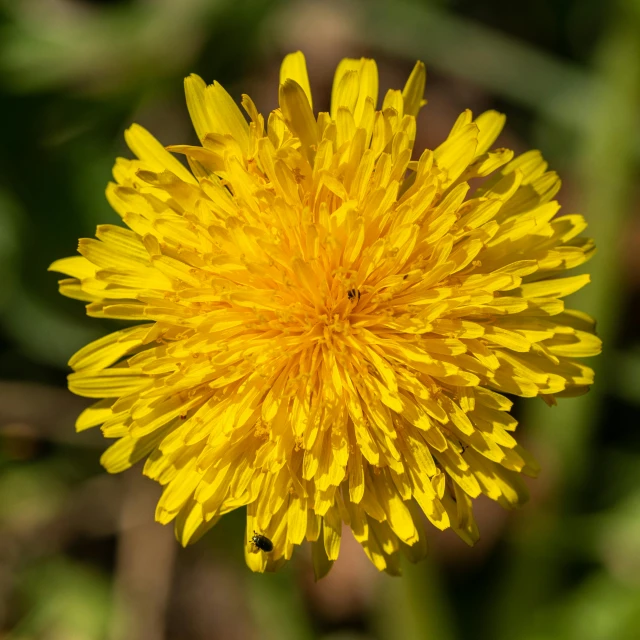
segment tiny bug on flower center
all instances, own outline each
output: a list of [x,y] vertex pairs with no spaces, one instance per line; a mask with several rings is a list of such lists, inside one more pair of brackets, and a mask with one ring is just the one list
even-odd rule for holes
[[255,554],[259,549],[266,553],[273,551],[273,544],[271,540],[264,535],[258,534],[254,531],[251,541],[253,549],[252,550]]
[[354,288],[354,289],[349,290],[347,293],[348,299],[353,301],[355,299],[360,300],[361,295],[360,291]]

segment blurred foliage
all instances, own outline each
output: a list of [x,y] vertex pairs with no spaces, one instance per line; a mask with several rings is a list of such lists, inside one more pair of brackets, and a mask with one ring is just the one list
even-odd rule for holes
[[[515,4],[506,0],[353,0],[349,3],[317,0],[0,0],[0,107],[3,125],[0,159],[0,636],[20,640],[161,640],[363,638],[530,640],[634,640],[640,633],[640,262],[637,179],[640,154],[640,0],[540,0]],[[192,71],[224,83],[235,97],[250,92],[264,111],[274,106],[279,58],[293,48],[304,48],[312,70],[312,83],[326,102],[333,67],[343,55],[375,55],[384,81],[399,84],[417,57],[428,63],[428,106],[419,126],[441,138],[462,108],[499,108],[509,115],[508,144],[522,150],[538,146],[565,178],[562,205],[586,213],[600,252],[587,267],[594,280],[575,303],[597,317],[606,349],[594,364],[598,380],[590,395],[549,408],[532,402],[517,406],[522,434],[543,462],[543,474],[532,486],[533,503],[509,518],[481,503],[478,509],[483,540],[471,551],[434,531],[429,561],[406,569],[402,580],[376,575],[346,538],[340,561],[328,578],[314,586],[304,551],[277,576],[253,576],[243,567],[242,513],[229,514],[197,547],[176,551],[170,532],[151,522],[158,488],[134,475],[110,478],[99,469],[100,434],[73,435],[73,418],[84,404],[65,391],[66,360],[79,346],[113,328],[113,324],[86,319],[81,304],[60,297],[47,265],[56,258],[73,254],[78,237],[93,235],[96,224],[118,221],[103,197],[114,157],[126,153],[121,133],[134,120],[146,125],[166,144],[193,140],[182,95],[182,78]]]

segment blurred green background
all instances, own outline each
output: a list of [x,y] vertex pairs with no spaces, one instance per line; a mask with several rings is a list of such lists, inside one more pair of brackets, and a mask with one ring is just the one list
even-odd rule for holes
[[[0,638],[16,640],[152,640],[319,639],[636,640],[640,635],[640,225],[637,184],[640,155],[640,0],[431,0],[329,2],[323,0],[0,0]],[[544,471],[531,485],[532,503],[508,516],[488,500],[476,502],[482,540],[470,550],[454,536],[430,530],[430,559],[417,566],[407,566],[402,580],[377,574],[350,536],[345,534],[341,556],[329,577],[315,585],[307,549],[302,549],[283,573],[253,576],[243,564],[243,513],[227,515],[195,548],[178,549],[171,530],[152,522],[159,487],[134,470],[113,478],[102,471],[97,460],[105,444],[98,433],[73,434],[73,421],[85,402],[65,391],[66,361],[77,348],[114,327],[85,317],[82,304],[58,296],[55,276],[45,270],[52,260],[75,253],[77,237],[92,236],[98,223],[118,222],[103,196],[115,156],[126,154],[122,131],[134,121],[145,125],[165,144],[195,142],[182,95],[182,78],[191,72],[223,82],[235,98],[247,91],[264,114],[276,106],[278,70],[283,55],[299,48],[307,55],[316,105],[327,105],[334,67],[343,56],[376,57],[383,89],[401,87],[416,58],[428,63],[427,106],[420,115],[418,147],[438,145],[461,110],[502,109],[510,119],[499,143],[520,151],[538,147],[565,181],[559,198],[565,210],[585,213],[599,252],[587,267],[594,280],[573,302],[596,316],[606,352],[594,362],[598,380],[590,395],[549,408],[537,400],[516,405],[522,440],[537,454]]]

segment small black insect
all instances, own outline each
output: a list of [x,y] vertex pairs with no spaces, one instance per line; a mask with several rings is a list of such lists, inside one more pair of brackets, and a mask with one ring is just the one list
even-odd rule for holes
[[254,533],[251,539],[252,546],[252,550],[255,554],[259,550],[260,550],[266,553],[273,551],[273,544],[271,540],[262,534],[257,534],[254,530]]
[[358,290],[354,288],[355,289],[350,289],[347,293],[348,299],[353,301],[355,299],[360,300],[361,296],[361,292]]
[[460,443],[461,449],[460,453],[463,455],[467,449],[468,448],[468,444]]

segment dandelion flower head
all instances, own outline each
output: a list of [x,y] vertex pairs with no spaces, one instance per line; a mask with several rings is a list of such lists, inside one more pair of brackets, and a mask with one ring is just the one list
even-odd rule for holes
[[[581,395],[593,381],[593,371],[577,359],[597,354],[601,346],[587,314],[565,308],[563,298],[588,283],[588,275],[563,275],[592,256],[593,241],[578,236],[587,225],[580,214],[561,215],[554,197],[561,183],[536,150],[515,157],[510,149],[492,148],[506,118],[494,111],[460,114],[446,140],[434,150],[415,150],[416,117],[424,103],[425,67],[417,63],[403,90],[388,90],[378,111],[378,73],[373,59],[345,59],[337,66],[329,111],[315,115],[304,55],[288,54],[281,67],[278,107],[265,120],[246,94],[240,108],[218,82],[208,86],[194,74],[185,80],[186,102],[201,146],[164,146],[137,124],[124,134],[135,159],[117,159],[106,196],[126,226],[99,225],[95,239],[80,239],[78,256],[56,261],[50,268],[67,276],[59,285],[63,294],[86,302],[88,315],[135,323],[84,347],[70,359],[69,387],[74,393],[98,400],[77,419],[78,431],[101,425],[104,436],[115,440],[100,459],[109,472],[120,472],[145,458],[143,473],[164,486],[155,517],[161,523],[175,522],[176,538],[185,545],[199,538],[227,512],[246,506],[245,557],[253,571],[275,570],[290,558],[296,545],[310,541],[316,575],[324,576],[338,556],[345,524],[378,569],[399,574],[401,552],[414,562],[426,553],[425,521],[442,530],[450,527],[470,545],[479,538],[471,507],[481,493],[510,510],[528,497],[521,475],[536,475],[537,463],[515,440],[510,395],[541,398],[552,405],[557,397]],[[251,548],[255,532],[273,542],[270,554]]]

